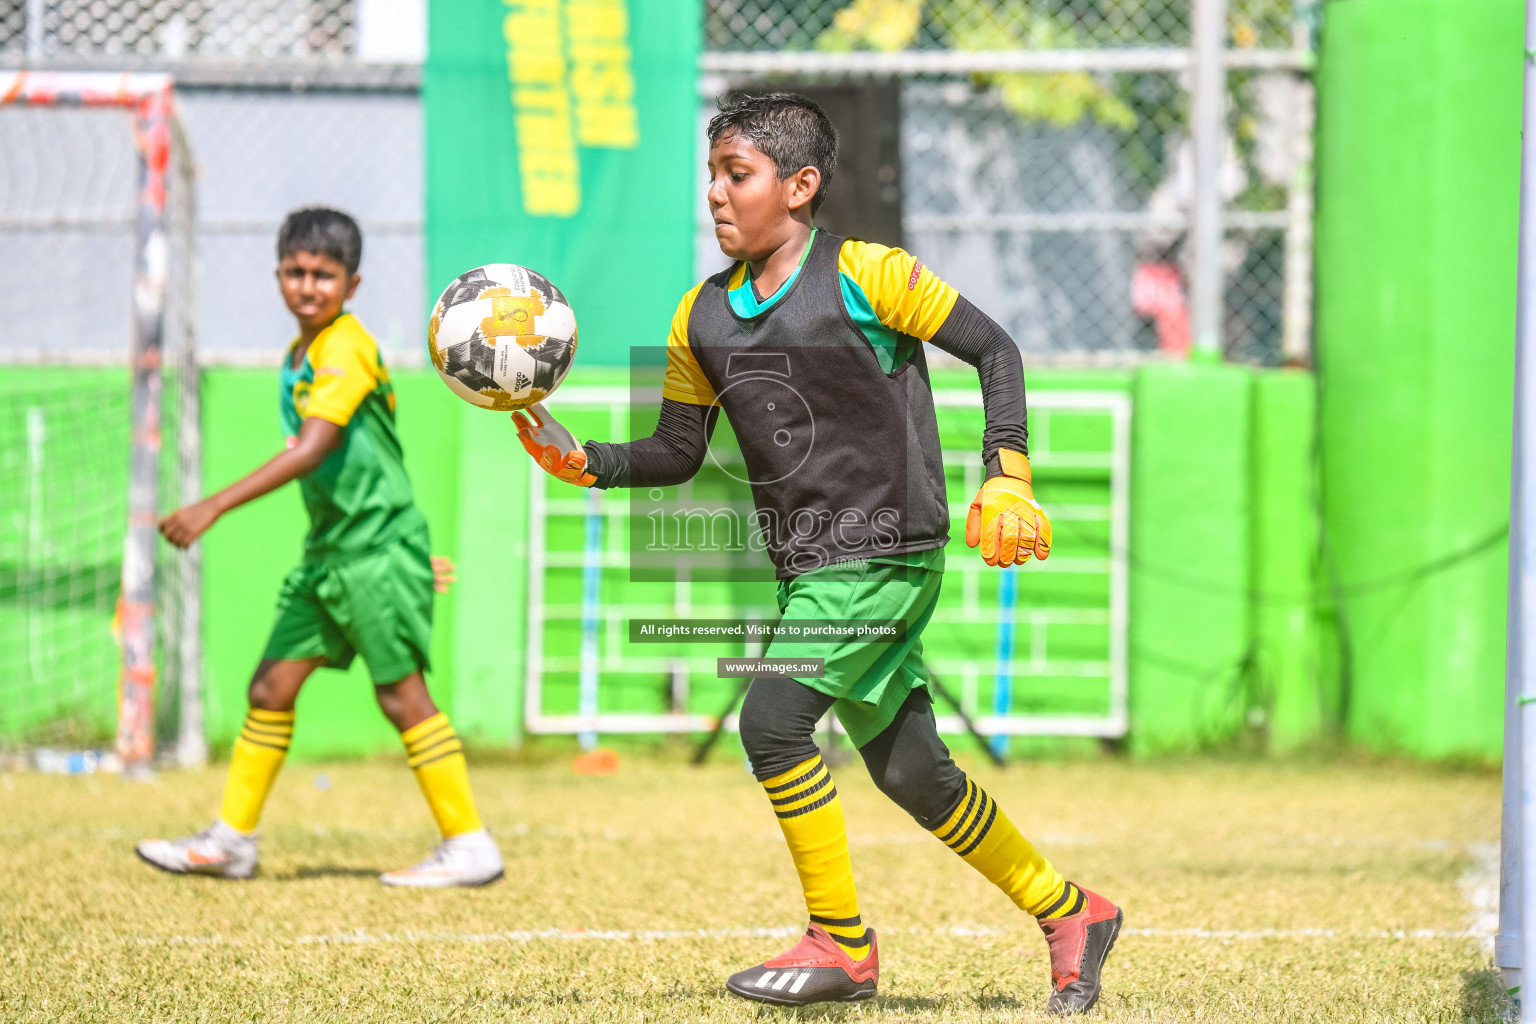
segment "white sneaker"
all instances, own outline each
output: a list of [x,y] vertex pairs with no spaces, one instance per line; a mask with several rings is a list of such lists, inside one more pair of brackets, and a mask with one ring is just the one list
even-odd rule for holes
[[138,844],[134,850],[142,860],[165,871],[186,874],[202,874],[229,879],[248,879],[254,876],[257,866],[257,836],[243,834],[219,820],[195,835],[172,840],[148,839]]
[[502,857],[488,830],[483,829],[447,838],[437,846],[429,856],[413,867],[384,873],[379,878],[384,885],[419,887],[481,886],[500,879],[505,874]]

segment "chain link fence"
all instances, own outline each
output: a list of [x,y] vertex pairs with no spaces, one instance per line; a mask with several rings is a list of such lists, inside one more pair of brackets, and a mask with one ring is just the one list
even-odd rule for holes
[[[1189,126],[1194,0],[705,0],[704,106],[728,89],[883,81],[899,91],[899,228],[883,239],[914,251],[1007,327],[1033,362],[1119,363],[1183,355],[1191,345],[1189,231],[1195,188]],[[221,65],[230,81],[181,90],[184,120],[202,165],[200,243],[205,254],[199,316],[207,359],[258,363],[286,340],[283,311],[248,284],[266,273],[272,236],[283,212],[303,203],[331,203],[353,211],[365,226],[365,283],[356,305],[395,362],[419,362],[413,339],[422,301],[422,195],[419,105],[413,82],[358,85],[331,91],[228,87],[261,67],[365,68],[383,27],[418,24],[422,0],[0,0],[0,58]],[[1225,208],[1223,344],[1229,359],[1265,365],[1309,361],[1312,93],[1306,70],[1317,8],[1312,0],[1228,0],[1227,136],[1218,184]],[[701,214],[698,271],[715,268],[706,217]],[[87,139],[96,166],[113,157]]]
[[[901,226],[874,240],[903,244],[1005,325],[1032,363],[1120,363],[1186,354],[1191,345],[1189,233],[1196,190],[1190,123],[1192,2],[1185,0],[711,0],[706,4],[705,107],[724,91],[862,82],[899,89]],[[1233,0],[1228,9],[1227,135],[1217,185],[1227,212],[1220,260],[1224,279],[1223,345],[1228,359],[1262,365],[1307,361],[1309,348],[1312,90],[1307,74],[1313,8],[1292,0]],[[699,269],[711,270],[704,228]]]
[[[201,358],[212,364],[273,365],[291,337],[292,325],[271,282],[275,234],[285,213],[302,205],[332,205],[354,214],[364,230],[364,283],[353,306],[395,365],[419,365],[424,261],[421,119],[416,68],[368,63],[423,51],[425,0],[0,0],[0,66],[96,68],[171,68],[176,72],[178,116],[198,165],[197,308]],[[132,188],[133,145],[128,130],[72,125],[65,111],[40,111],[35,120],[0,122],[3,161],[49,146],[52,171],[39,178],[67,212],[114,200],[107,192]],[[119,359],[127,332],[129,291],[106,308],[92,311],[93,331],[75,333],[78,361]],[[25,253],[0,253],[0,269],[13,281],[46,278],[48,270]],[[37,335],[0,334],[0,360],[32,359]],[[52,337],[86,313],[63,305],[36,311]],[[98,235],[104,262],[115,267],[124,238]],[[43,292],[19,286],[5,301],[25,301]],[[8,195],[30,186],[13,177]]]
[[423,196],[420,105],[415,94],[387,91],[310,91],[303,94],[270,90],[217,89],[188,91],[181,97],[181,110],[199,165],[200,347],[206,361],[274,367],[293,334],[293,321],[281,302],[273,274],[276,233],[286,212],[304,205],[333,205],[356,217],[363,231],[362,282],[350,307],[378,339],[390,366],[420,366],[423,360],[424,276]]
[[347,58],[353,54],[355,13],[352,0],[76,0],[3,0],[0,4],[0,53],[19,53],[34,59],[73,57],[182,59],[188,57],[260,60],[287,58]]

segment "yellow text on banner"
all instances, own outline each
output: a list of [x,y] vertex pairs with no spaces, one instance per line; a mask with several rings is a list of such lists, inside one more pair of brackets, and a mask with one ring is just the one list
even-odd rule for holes
[[629,16],[626,0],[567,0],[571,90],[575,101],[575,118],[579,144],[585,147],[627,149],[637,148],[640,141],[631,48],[629,44]]
[[580,169],[573,126],[572,103],[567,78],[560,0],[504,0],[509,8],[502,25],[505,40],[524,210],[531,215],[567,217],[574,215],[581,206]]

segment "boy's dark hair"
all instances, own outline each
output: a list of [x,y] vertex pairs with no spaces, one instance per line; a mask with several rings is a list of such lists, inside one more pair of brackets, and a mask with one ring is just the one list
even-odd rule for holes
[[354,219],[345,213],[325,207],[309,207],[296,210],[287,215],[278,233],[277,254],[279,260],[301,250],[331,257],[345,266],[349,276],[357,273],[361,258],[362,240],[360,229]]
[[707,133],[711,147],[723,137],[734,133],[751,142],[775,163],[780,181],[808,165],[820,171],[821,183],[810,203],[813,217],[827,196],[837,160],[838,136],[836,129],[818,104],[799,94],[775,92],[761,95],[733,93],[720,97],[717,104],[719,111],[709,122]]

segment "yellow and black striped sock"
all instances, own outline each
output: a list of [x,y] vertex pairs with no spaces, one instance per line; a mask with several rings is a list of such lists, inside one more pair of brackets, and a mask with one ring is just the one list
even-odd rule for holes
[[867,957],[871,945],[859,913],[843,813],[834,782],[819,755],[798,764],[789,771],[761,782],[772,804],[801,881],[811,921],[822,926],[855,962]]
[[988,794],[968,778],[965,797],[947,820],[931,832],[1005,893],[1024,911],[1036,916],[1065,916],[1064,910],[1073,906],[1067,889],[1069,885],[1050,863],[1016,828]]
[[256,830],[264,803],[283,764],[291,741],[295,718],[295,711],[269,711],[252,707],[248,711],[241,733],[234,743],[219,816],[224,823],[241,832],[250,833]]
[[1069,881],[1065,881],[1061,896],[1044,910],[1034,916],[1040,919],[1065,918],[1081,912],[1086,904],[1086,897],[1081,888]]
[[470,790],[462,744],[445,713],[439,713],[401,732],[408,760],[443,837],[447,838],[479,830],[483,827]]

